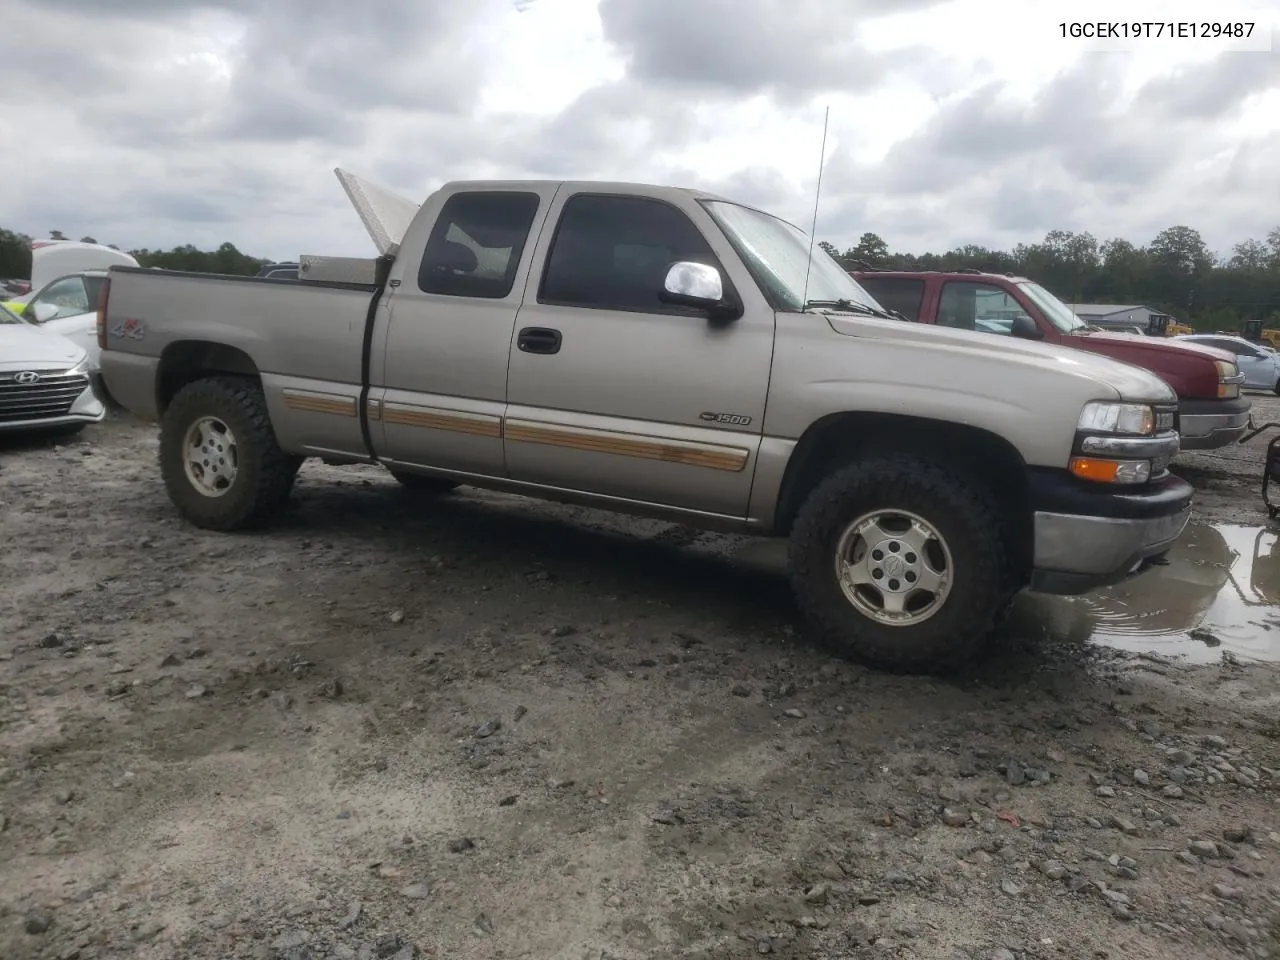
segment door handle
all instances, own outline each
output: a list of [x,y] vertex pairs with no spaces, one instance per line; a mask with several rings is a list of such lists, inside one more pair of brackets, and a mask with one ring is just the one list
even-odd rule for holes
[[520,330],[517,338],[517,346],[521,351],[542,354],[554,354],[559,351],[562,341],[562,336],[560,331],[548,328],[534,327],[528,327]]

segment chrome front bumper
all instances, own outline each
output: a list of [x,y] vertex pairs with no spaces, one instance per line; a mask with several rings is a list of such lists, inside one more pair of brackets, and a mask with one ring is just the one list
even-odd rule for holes
[[1179,426],[1182,450],[1213,449],[1236,443],[1248,428],[1252,402],[1245,398],[1234,401],[1185,402],[1180,405]]
[[1190,502],[1175,513],[1149,518],[1119,518],[1066,514],[1037,511],[1034,516],[1034,567],[1030,587],[1032,591],[1061,594],[1078,594],[1118,582],[1145,569],[1150,559],[1166,552],[1177,541],[1191,518]]

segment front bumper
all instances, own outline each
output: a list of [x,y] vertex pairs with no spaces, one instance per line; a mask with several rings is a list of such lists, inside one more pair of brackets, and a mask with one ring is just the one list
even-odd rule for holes
[[1205,449],[1214,449],[1235,443],[1247,430],[1252,402],[1248,397],[1227,400],[1182,400],[1179,405],[1179,429],[1182,450]]
[[1064,470],[1034,471],[1032,493],[1034,508],[1034,555],[1030,589],[1039,593],[1080,594],[1121,581],[1146,569],[1152,559],[1166,553],[1177,540],[1190,519],[1193,489],[1186,481],[1170,475],[1139,490],[1120,491],[1077,480]]
[[106,408],[90,382],[68,406],[64,406],[57,414],[43,415],[38,413],[18,419],[7,419],[0,417],[0,434],[28,433],[77,425],[103,422],[106,415]]

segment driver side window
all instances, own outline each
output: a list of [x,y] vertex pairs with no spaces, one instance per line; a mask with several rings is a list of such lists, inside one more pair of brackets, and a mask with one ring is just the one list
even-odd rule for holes
[[52,319],[88,313],[91,309],[88,295],[83,279],[77,276],[61,278],[53,283],[32,300],[27,309],[34,318],[34,309],[37,304],[46,304],[55,307],[57,312]]
[[1017,300],[1004,290],[992,284],[949,280],[942,288],[937,313],[937,325],[1011,336],[1015,319],[1020,316],[1030,318]]

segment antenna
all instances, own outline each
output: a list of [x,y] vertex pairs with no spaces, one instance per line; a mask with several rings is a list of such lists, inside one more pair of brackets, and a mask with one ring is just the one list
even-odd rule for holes
[[813,250],[816,240],[816,230],[823,169],[825,161],[825,148],[826,144],[830,109],[828,104],[825,110],[823,132],[814,205],[809,247],[801,309],[808,300],[807,293],[813,258]]

